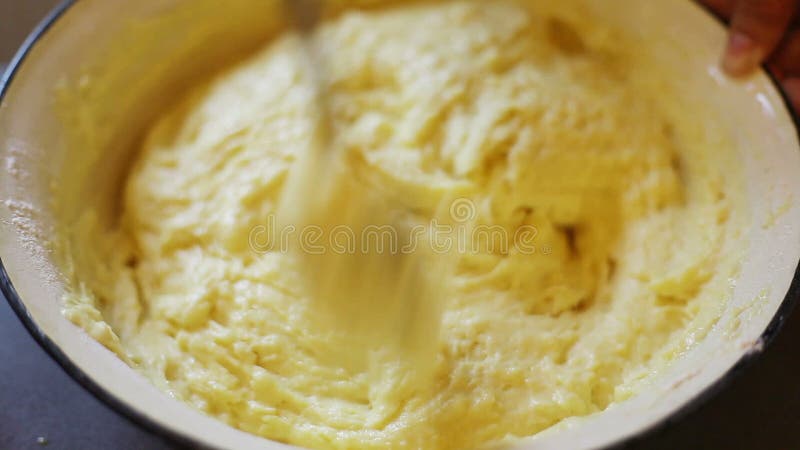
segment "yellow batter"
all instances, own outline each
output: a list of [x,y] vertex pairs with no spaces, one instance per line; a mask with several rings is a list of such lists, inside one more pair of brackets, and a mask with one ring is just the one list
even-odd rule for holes
[[314,448],[468,449],[510,438],[531,436],[567,418],[595,413],[634,394],[658,371],[705,335],[715,322],[728,296],[729,278],[735,272],[741,208],[735,172],[724,177],[714,169],[712,155],[727,152],[723,139],[686,112],[692,111],[637,42],[626,34],[574,17],[541,16],[512,2],[482,1],[395,7],[340,15],[317,32],[318,41],[333,57],[327,61],[328,91],[338,143],[347,153],[353,180],[418,218],[435,217],[441,201],[465,198],[470,226],[497,225],[511,237],[523,226],[536,229],[533,252],[491,245],[485,240],[459,255],[454,275],[440,282],[448,286],[433,376],[423,383],[401,361],[377,356],[366,371],[349,371],[333,358],[348,338],[314,326],[314,312],[293,254],[264,250],[264,242],[252,242],[253,231],[270,223],[294,158],[310,144],[312,90],[298,60],[299,42],[291,35],[280,37],[255,56],[196,90],[152,127],[123,191],[118,226],[108,231],[88,212],[76,228],[83,251],[78,275],[83,283],[67,301],[65,314],[172,395],[236,427],[272,439]]

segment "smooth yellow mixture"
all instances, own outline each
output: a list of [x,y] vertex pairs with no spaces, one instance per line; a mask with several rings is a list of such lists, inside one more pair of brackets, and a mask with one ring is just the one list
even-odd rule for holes
[[65,314],[172,395],[233,426],[275,440],[318,449],[464,449],[535,434],[567,418],[592,414],[627,398],[709,331],[729,296],[729,279],[736,270],[741,207],[734,173],[720,174],[711,155],[728,152],[724,142],[671,87],[667,76],[631,36],[578,18],[538,15],[512,2],[483,1],[417,5],[346,13],[329,21],[316,35],[327,54],[327,86],[338,144],[345,149],[354,181],[386,196],[386,203],[423,218],[434,217],[443,200],[464,198],[471,227],[490,225],[512,237],[522,226],[536,229],[533,252],[481,241],[460,254],[453,276],[440,281],[448,286],[433,375],[423,382],[402,361],[375,356],[367,371],[347,371],[333,358],[348,337],[315,327],[313,306],[292,253],[263,250],[251,237],[275,213],[292,160],[310,144],[311,79],[298,62],[299,40],[288,34],[273,41],[263,51],[196,90],[152,127],[123,190],[118,226],[107,230],[88,212],[74,230],[84,242],[78,276],[83,284],[67,301]]

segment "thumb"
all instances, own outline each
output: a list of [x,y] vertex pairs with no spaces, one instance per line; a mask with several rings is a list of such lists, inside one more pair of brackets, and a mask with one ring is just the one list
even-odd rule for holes
[[745,75],[762,63],[774,52],[788,28],[797,7],[797,0],[740,0],[734,11],[731,26],[731,32],[725,57],[723,61],[723,66],[726,71],[735,76]]

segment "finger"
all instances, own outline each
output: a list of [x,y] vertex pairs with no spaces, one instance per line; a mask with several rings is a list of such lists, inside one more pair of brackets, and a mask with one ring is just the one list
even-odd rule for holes
[[796,112],[800,113],[800,78],[789,78],[783,82],[783,86],[785,91],[792,103],[794,107]]
[[783,73],[790,76],[800,76],[800,31],[794,30],[786,37],[781,45],[772,58],[772,63]]
[[733,12],[736,4],[736,0],[701,0],[701,3],[705,5],[717,14],[721,16],[725,19],[729,19]]
[[735,76],[745,75],[753,70],[773,53],[780,42],[791,21],[797,6],[795,0],[739,0],[733,14],[730,37],[723,65],[726,71]]

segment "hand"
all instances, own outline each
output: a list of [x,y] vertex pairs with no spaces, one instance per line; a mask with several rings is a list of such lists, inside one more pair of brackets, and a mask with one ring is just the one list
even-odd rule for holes
[[766,62],[779,80],[792,101],[797,111],[800,111],[800,21],[797,16],[800,11],[800,0],[700,0],[725,18],[730,20],[730,35],[726,52],[722,64],[725,71],[734,76],[744,76],[752,72],[761,64]]

